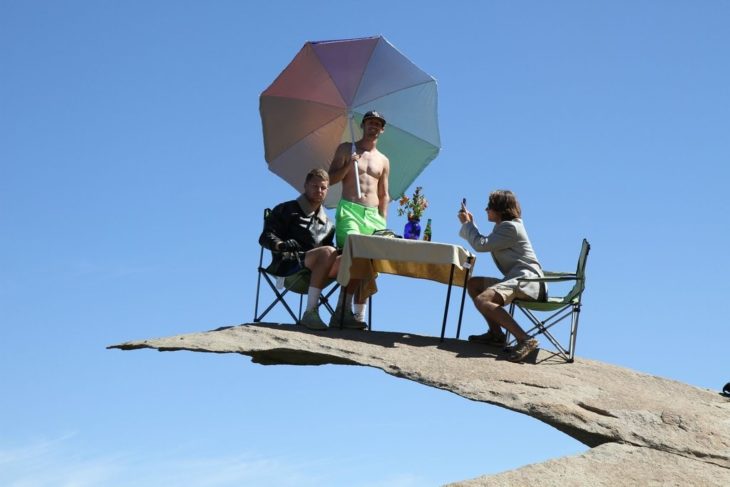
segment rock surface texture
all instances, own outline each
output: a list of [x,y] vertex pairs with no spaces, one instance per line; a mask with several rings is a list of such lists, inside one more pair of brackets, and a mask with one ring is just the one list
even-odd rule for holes
[[506,472],[451,484],[467,486],[558,485],[562,486],[617,485],[730,485],[730,401],[717,393],[674,381],[599,362],[578,358],[571,365],[543,350],[523,364],[509,363],[499,349],[463,341],[388,332],[368,332],[345,330],[310,331],[298,326],[270,324],[248,324],[205,332],[128,342],[108,347],[126,350],[149,348],[165,351],[183,350],[220,353],[236,353],[251,356],[254,363],[304,365],[340,364],[376,367],[391,375],[452,392],[469,399],[496,405],[537,418],[592,448],[583,454],[556,459]]

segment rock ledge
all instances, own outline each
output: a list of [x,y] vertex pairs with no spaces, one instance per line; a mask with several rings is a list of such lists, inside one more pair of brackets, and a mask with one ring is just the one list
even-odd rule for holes
[[399,333],[340,330],[313,332],[298,326],[271,324],[246,324],[204,332],[155,339],[132,341],[108,347],[125,350],[148,348],[164,351],[182,350],[219,353],[237,353],[249,356],[258,364],[320,365],[325,364],[358,365],[378,368],[391,375],[452,392],[466,398],[499,406],[537,418],[592,448],[584,454],[552,460],[496,475],[452,484],[470,486],[545,485],[730,485],[730,402],[719,394],[674,381],[595,361],[578,358],[570,365],[548,352],[542,350],[527,364],[514,364],[507,361],[499,349],[448,339],[440,343],[438,338]]

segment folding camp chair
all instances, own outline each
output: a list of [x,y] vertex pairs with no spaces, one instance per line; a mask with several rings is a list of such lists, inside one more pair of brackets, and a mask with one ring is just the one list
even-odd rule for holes
[[[575,345],[577,335],[582,293],[585,288],[585,269],[587,257],[590,250],[590,243],[584,238],[582,245],[575,273],[550,272],[545,270],[543,278],[519,279],[523,282],[541,282],[545,283],[567,281],[575,281],[574,287],[563,297],[550,297],[544,301],[533,301],[515,300],[510,304],[509,311],[510,315],[514,316],[515,307],[519,308],[529,319],[534,326],[526,332],[532,338],[542,333],[555,348],[555,352],[568,362],[574,362]],[[571,324],[567,348],[563,346],[557,338],[548,330],[569,316],[571,317]],[[546,319],[540,320],[533,312],[544,312],[551,313]],[[513,345],[516,340],[511,340],[508,344]]]
[[[280,302],[297,324],[301,319],[304,296],[308,293],[311,271],[303,267],[299,270],[289,275],[277,275],[271,271],[271,265],[263,268],[264,247],[261,246],[259,262],[257,270],[258,275],[255,306],[254,323],[260,322]],[[339,287],[333,278],[325,287],[320,295],[318,306],[323,306],[331,315],[334,311],[328,300]],[[259,315],[259,305],[262,276],[275,295],[274,301],[264,310]],[[294,313],[286,297],[291,292],[299,295],[298,314]],[[264,221],[270,216],[271,209],[267,208],[264,212]]]

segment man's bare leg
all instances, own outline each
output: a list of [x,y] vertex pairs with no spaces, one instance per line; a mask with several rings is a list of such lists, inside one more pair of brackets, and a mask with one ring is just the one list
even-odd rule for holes
[[325,246],[316,248],[306,252],[305,257],[304,264],[306,268],[310,269],[311,273],[306,310],[314,309],[318,303],[322,288],[326,285],[338,256],[335,248]]
[[485,318],[490,325],[490,330],[493,323],[504,328],[509,332],[520,342],[528,339],[529,337],[525,332],[507,311],[503,308],[504,302],[502,296],[492,289],[487,289],[474,298],[474,303],[478,310]]
[[327,282],[338,256],[334,247],[329,247],[325,246],[316,248],[309,251],[305,255],[304,266],[311,270],[310,286],[321,289]]
[[[352,311],[354,295],[359,287],[361,280],[351,280],[348,285],[341,288],[337,306],[330,322],[330,327],[339,327],[361,329],[366,327],[365,323],[356,319]],[[336,261],[336,266],[340,263]]]
[[[467,284],[467,290],[471,299],[474,301],[475,307],[477,304],[475,299],[487,289],[489,282],[485,279],[477,277],[469,280]],[[500,336],[504,334],[498,322],[482,313],[487,323],[489,329],[493,335]]]

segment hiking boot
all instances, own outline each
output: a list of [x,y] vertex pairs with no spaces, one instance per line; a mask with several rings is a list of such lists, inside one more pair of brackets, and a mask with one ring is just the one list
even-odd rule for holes
[[[367,324],[363,321],[357,320],[351,310],[345,309],[344,320],[342,323],[342,328],[351,329],[363,329],[367,328]],[[332,315],[329,324],[329,328],[340,328],[341,324],[342,308],[338,306]]]
[[534,339],[528,339],[521,342],[518,342],[510,354],[506,359],[512,362],[520,362],[524,360],[528,355],[537,349],[538,345],[538,341]]
[[471,335],[467,338],[469,342],[489,345],[491,346],[502,347],[506,346],[506,335],[502,333],[493,333],[491,330],[481,335]]
[[312,309],[306,311],[302,317],[299,323],[309,329],[314,330],[326,330],[327,326],[322,320],[319,315],[317,307],[313,307]]

